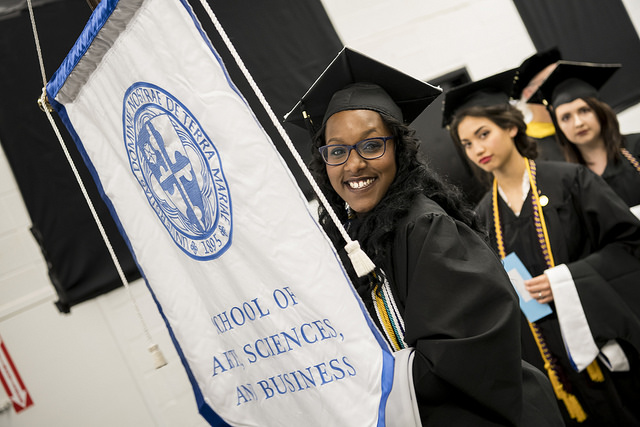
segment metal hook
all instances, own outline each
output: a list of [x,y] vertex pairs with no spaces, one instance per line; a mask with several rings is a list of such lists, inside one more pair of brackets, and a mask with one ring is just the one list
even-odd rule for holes
[[46,95],[46,88],[43,88],[42,94],[40,98],[38,98],[37,103],[40,109],[44,112],[46,107],[48,112],[53,112],[53,108],[50,104]]

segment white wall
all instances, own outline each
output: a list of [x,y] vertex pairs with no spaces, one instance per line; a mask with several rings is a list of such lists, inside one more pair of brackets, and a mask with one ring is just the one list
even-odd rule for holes
[[[324,5],[342,40],[346,45],[418,78],[426,81],[463,67],[467,68],[474,81],[507,69],[515,67],[536,51],[517,12],[512,0],[400,0],[322,0]],[[619,115],[622,133],[640,132],[640,105],[626,110]],[[633,0],[622,0],[636,28],[640,28],[640,2]]]
[[[0,414],[0,427],[63,426],[67,427],[136,426],[204,426],[204,421],[198,414],[190,385],[144,283],[136,281],[131,288],[155,341],[159,343],[170,364],[154,371],[142,327],[123,288],[74,307],[70,315],[61,315],[53,305],[55,296],[38,248],[28,230],[30,222],[4,154],[0,151],[0,333],[34,401],[34,406],[18,414],[10,410]],[[343,41],[349,46],[426,81],[465,65],[474,80],[516,66],[535,51],[511,0],[322,0]],[[623,132],[640,131],[640,106],[620,114]],[[640,24],[640,1],[623,0],[637,28]],[[0,387],[0,409],[6,396]]]
[[[124,288],[120,289],[73,307],[70,315],[61,314],[53,304],[57,298],[47,275],[46,265],[34,240],[29,232],[30,222],[16,183],[11,173],[4,153],[0,150],[0,335],[35,405],[18,413],[11,409],[0,413],[0,427],[87,427],[203,426],[208,425],[198,413],[190,384],[155,305],[143,281],[134,282],[130,288],[155,342],[159,344],[169,364],[158,370],[154,369],[144,329]],[[7,401],[6,391],[0,386],[0,409]]]
[[427,80],[466,66],[473,80],[487,76],[501,70],[517,66],[523,59],[536,51],[511,0],[431,0],[427,1],[409,0],[400,2],[389,0],[351,0],[347,2],[339,0],[322,0],[344,43],[353,48],[391,65],[420,79]]

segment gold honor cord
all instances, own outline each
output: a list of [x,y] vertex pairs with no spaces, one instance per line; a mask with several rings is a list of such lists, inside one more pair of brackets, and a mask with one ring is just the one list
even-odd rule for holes
[[383,327],[387,339],[391,345],[394,352],[399,350],[403,347],[398,336],[397,331],[389,314],[390,313],[385,302],[379,285],[377,285],[372,291],[376,313]]
[[[406,347],[404,340],[404,324],[397,309],[393,296],[387,286],[388,282],[384,274],[378,275],[375,270],[370,273],[371,280],[375,283],[371,292],[372,299],[377,316],[383,328],[383,331],[394,352]],[[347,206],[347,211],[348,221],[355,219],[355,213],[351,208]],[[349,222],[348,222],[345,228],[349,230]]]
[[[540,242],[541,248],[547,264],[547,268],[553,268],[555,264],[552,253],[546,225],[542,208],[539,198],[539,194],[536,182],[536,166],[533,160],[525,161],[529,177],[532,194],[532,201],[534,209],[534,219]],[[596,359],[587,366],[587,372],[593,382],[604,382],[604,377]]]
[[620,150],[623,155],[640,174],[640,164],[636,158],[625,148],[621,148],[621,150]]
[[[534,322],[528,322],[530,328],[544,362],[544,366],[558,399],[563,401],[570,416],[578,422],[584,421],[587,416],[576,397],[572,394],[566,391],[558,376],[553,359],[539,328]],[[532,195],[531,199],[533,210],[535,225],[542,253],[548,268],[553,268],[555,264],[551,250],[547,229],[536,183],[536,168],[534,160],[525,159],[525,164],[529,178]],[[494,226],[499,255],[503,260],[506,256],[499,216],[497,182],[494,177],[492,193]],[[603,374],[595,359],[587,368],[588,374],[593,381],[600,382],[604,380]]]

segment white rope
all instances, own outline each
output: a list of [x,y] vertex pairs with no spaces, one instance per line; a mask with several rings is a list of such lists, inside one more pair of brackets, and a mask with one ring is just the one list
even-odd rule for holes
[[46,98],[46,87],[47,83],[43,59],[38,36],[32,7],[31,0],[27,0],[36,47],[44,86],[42,91],[42,95],[38,100],[38,104],[45,113],[57,137],[61,147],[78,183],[92,215],[103,239],[122,283],[126,290],[135,310],[141,324],[149,345],[148,349],[152,356],[156,369],[166,365],[167,363],[157,344],[154,343],[148,328],[130,288],[129,283],[125,275],[101,221],[96,211],[80,175],[68,150],[60,132],[51,114],[52,110]]
[[[133,305],[137,315],[143,327],[144,333],[149,344],[148,350],[151,352],[154,359],[155,368],[163,367],[167,363],[157,345],[153,343],[153,340],[135,298],[132,293],[128,280],[125,275],[101,221],[97,213],[80,175],[69,152],[57,126],[48,108],[43,108],[44,111],[57,137],[61,147],[77,181],[106,246],[115,266],[121,281],[124,286]],[[43,106],[46,101],[46,91],[44,87],[39,103]]]
[[35,21],[31,0],[27,0],[31,23],[37,52],[38,56],[43,86],[46,86],[47,82],[42,53],[41,50],[38,34],[36,26]]
[[329,215],[347,244],[345,248],[351,260],[358,277],[362,277],[374,270],[375,266],[361,248],[358,242],[351,239],[321,190],[309,171],[300,155],[258,86],[255,82],[235,48],[215,15],[206,0],[199,0],[206,11],[219,34],[251,87],[296,161]]

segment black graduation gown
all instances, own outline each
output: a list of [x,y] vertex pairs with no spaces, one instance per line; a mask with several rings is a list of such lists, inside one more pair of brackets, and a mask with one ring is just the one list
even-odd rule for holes
[[537,159],[547,161],[564,161],[564,155],[563,150],[557,141],[555,134],[541,138],[529,137],[537,142],[538,154]]
[[[634,167],[630,163],[627,158],[620,155],[617,163],[609,161],[603,173],[602,177],[609,185],[625,202],[630,207],[640,205],[640,172]],[[640,162],[640,134],[630,134],[624,136],[625,140],[625,146],[630,153]]]
[[[610,340],[616,339],[624,349],[631,363],[631,373],[610,373],[603,365],[604,383],[592,383],[585,371],[578,373],[571,368],[564,346],[553,304],[554,313],[536,322],[541,329],[549,349],[588,416],[587,421],[574,425],[605,426],[638,425],[640,418],[640,367],[637,362],[640,346],[640,223],[602,179],[581,165],[558,162],[537,162],[537,184],[540,194],[548,197],[549,202],[543,209],[555,265],[566,264],[572,276],[596,345],[600,348]],[[534,223],[529,193],[518,218],[499,196],[499,210],[506,253],[516,252],[534,278],[546,270]],[[543,362],[525,318],[522,316],[522,348],[523,358],[543,370]],[[489,191],[480,202],[476,210],[487,227],[492,247],[497,251],[497,247],[492,211],[492,197]],[[568,425],[574,424],[565,412],[564,403],[558,402]]]
[[[381,267],[387,275],[405,323],[405,342],[416,350],[413,368],[413,376],[422,424],[428,426],[506,426],[521,425],[523,403],[522,386],[523,377],[520,357],[517,297],[498,258],[476,232],[448,216],[440,206],[424,196],[418,196],[410,212],[397,226],[392,253]],[[558,425],[559,414],[554,413],[552,393],[547,382],[550,411],[542,409],[538,401],[525,403],[529,418],[536,421],[528,425]],[[530,399],[540,399],[542,390],[535,373],[528,371],[526,395]],[[362,285],[357,289],[374,319],[378,322],[367,286]]]

